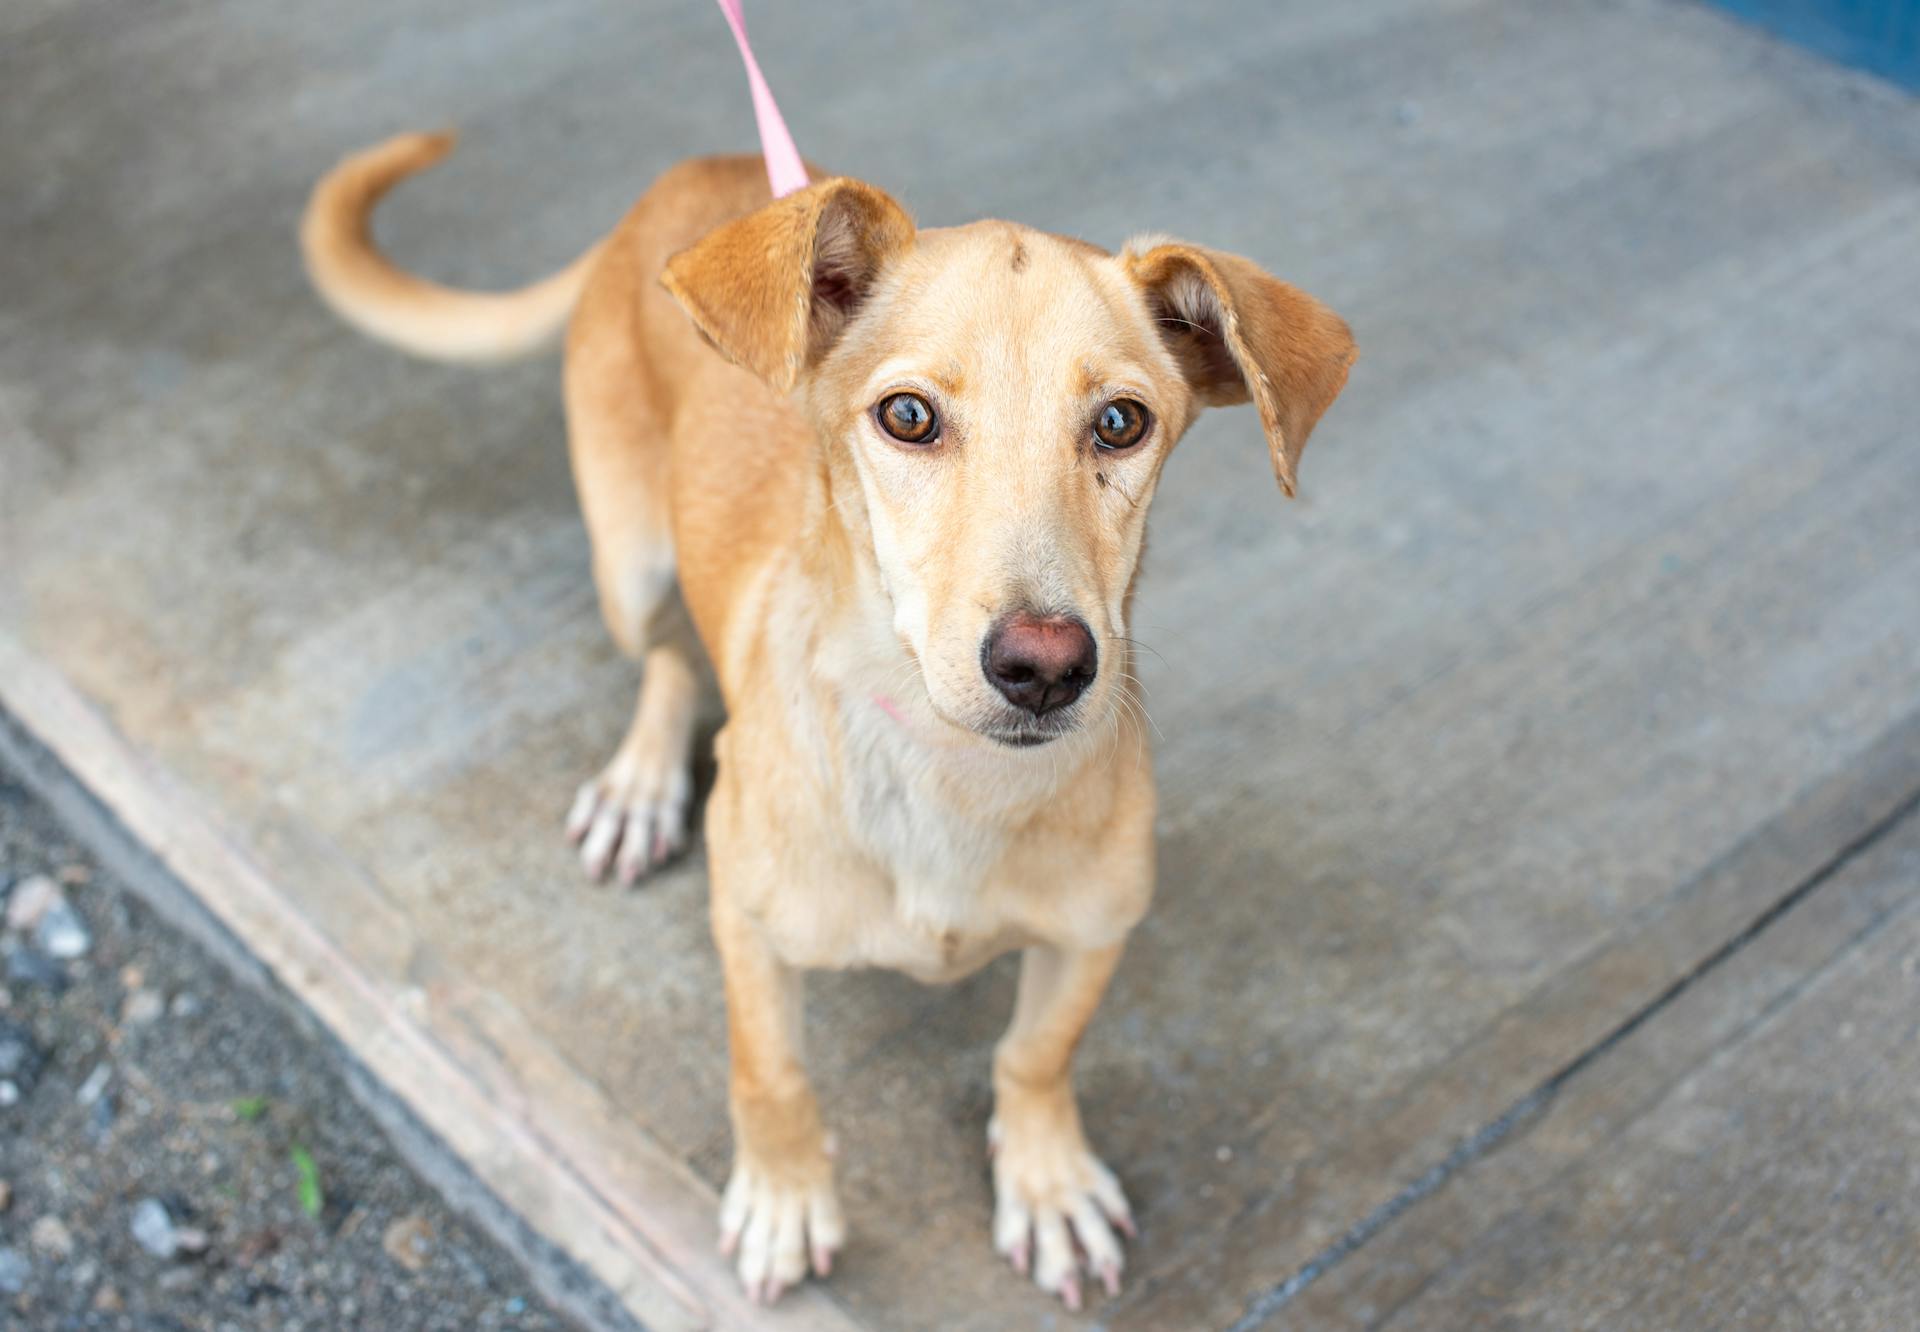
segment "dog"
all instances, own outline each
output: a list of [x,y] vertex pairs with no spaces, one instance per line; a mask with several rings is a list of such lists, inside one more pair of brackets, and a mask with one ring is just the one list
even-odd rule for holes
[[1154,890],[1154,782],[1127,624],[1157,479],[1176,443],[1204,406],[1255,404],[1279,488],[1291,496],[1302,446],[1345,383],[1357,349],[1338,315],[1243,257],[1154,236],[1108,250],[1001,220],[923,230],[880,188],[815,172],[810,187],[773,200],[759,157],[693,159],[665,171],[609,235],[558,274],[511,294],[457,292],[398,270],[371,243],[367,220],[385,191],[450,151],[451,136],[409,134],[348,157],[315,186],[301,229],[310,280],[336,312],[371,336],[428,358],[483,361],[530,353],[565,329],[564,387],[570,454],[606,627],[642,670],[632,728],[567,816],[588,873],[632,882],[686,844],[695,717],[712,678],[726,710],[705,818],[712,929],[724,971],[735,1159],[719,1212],[721,1239],[751,1300],[769,1303],[811,1273],[825,1277],[846,1236],[828,1134],[801,1060],[801,975],[810,968],[890,967],[931,983],[956,980],[1010,949],[1023,953],[1013,1018],[993,1058],[992,1159],[995,1249],[1072,1309],[1083,1304],[1082,1272],[1117,1293],[1133,1219],[1118,1179],[1088,1146],[1071,1080],[1071,1057]]

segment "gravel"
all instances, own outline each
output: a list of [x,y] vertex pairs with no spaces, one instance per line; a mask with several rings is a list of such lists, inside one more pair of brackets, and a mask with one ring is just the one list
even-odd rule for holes
[[0,957],[0,1328],[14,1332],[496,1332],[558,1332],[572,1325],[546,1306],[514,1260],[469,1226],[402,1163],[331,1064],[271,1000],[236,984],[97,867],[0,768]]
[[34,946],[48,958],[58,961],[72,960],[86,955],[92,948],[91,934],[81,916],[63,896],[57,897],[37,922],[33,936]]

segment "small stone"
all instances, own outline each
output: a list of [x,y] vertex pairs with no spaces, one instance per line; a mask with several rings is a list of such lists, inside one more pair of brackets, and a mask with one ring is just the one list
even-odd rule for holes
[[128,991],[140,989],[144,985],[145,977],[144,969],[138,965],[130,964],[121,968],[120,975],[121,986]]
[[182,992],[174,997],[169,1006],[169,1013],[176,1019],[188,1019],[198,1015],[202,1008],[202,1001],[192,993]]
[[128,995],[122,1011],[122,1022],[128,1025],[143,1026],[155,1022],[166,1013],[166,1003],[164,997],[154,990],[138,989]]
[[7,975],[10,983],[48,988],[57,992],[65,989],[69,979],[60,965],[36,949],[23,944],[7,950]]
[[1231,1147],[1226,1145],[1222,1145],[1216,1149],[1216,1160],[1222,1163],[1229,1163],[1233,1158],[1233,1151]]
[[124,1300],[117,1288],[110,1285],[100,1287],[92,1301],[92,1308],[99,1312],[118,1312],[124,1309]]
[[63,1261],[72,1255],[73,1247],[73,1238],[69,1229],[58,1217],[44,1216],[35,1222],[29,1232],[29,1245],[33,1250],[57,1261]]
[[159,1258],[172,1258],[181,1248],[177,1227],[165,1204],[156,1198],[149,1197],[140,1201],[134,1208],[130,1224],[132,1236],[145,1251]]
[[[14,1105],[31,1090],[45,1059],[25,1028],[5,1019],[0,1019],[0,1081],[0,1105]],[[5,1088],[12,1088],[12,1095],[8,1096]]]
[[60,868],[57,875],[59,882],[68,886],[82,886],[91,882],[93,875],[92,870],[84,864],[74,863]]
[[10,1108],[18,1104],[24,1096],[20,1085],[11,1079],[0,1079],[0,1108]]
[[76,1102],[83,1107],[90,1107],[100,1100],[111,1080],[112,1070],[110,1063],[102,1062],[93,1068],[76,1092]]
[[25,933],[34,929],[45,914],[62,896],[59,886],[50,876],[42,874],[28,877],[16,884],[8,897],[5,920],[6,929],[18,933]]
[[24,1290],[31,1271],[31,1264],[25,1255],[10,1247],[0,1246],[0,1291],[9,1294],[18,1294]]
[[158,1289],[167,1293],[178,1293],[198,1283],[200,1278],[199,1268],[189,1265],[179,1265],[168,1269],[157,1278],[155,1284]]
[[34,929],[34,943],[42,952],[57,960],[71,960],[84,956],[92,948],[92,937],[79,913],[62,896],[40,918]]
[[389,1224],[383,1235],[382,1246],[390,1258],[408,1271],[418,1273],[424,1269],[432,1257],[434,1235],[430,1223],[418,1213],[411,1213]]
[[0,1180],[0,1213],[6,1212],[11,1205],[13,1193],[11,1183],[5,1180]]

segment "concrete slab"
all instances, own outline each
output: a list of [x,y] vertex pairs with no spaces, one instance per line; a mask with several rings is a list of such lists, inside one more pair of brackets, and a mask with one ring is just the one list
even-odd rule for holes
[[1920,1245],[1920,1165],[1914,1158],[1920,976],[1920,821],[1910,810],[1749,946],[1568,1080],[1486,1160],[1377,1238],[1294,1304],[1276,1310],[1270,1326],[1332,1330],[1359,1328],[1893,1328],[1910,1324],[1916,1306],[1912,1256]]
[[[1920,710],[1920,384],[1920,108],[1684,4],[1378,0],[1278,14],[1270,6],[886,5],[756,12],[756,40],[807,152],[893,189],[928,222],[1003,214],[1106,242],[1158,228],[1255,255],[1352,318],[1364,359],[1306,460],[1302,503],[1272,495],[1252,420],[1226,413],[1195,430],[1164,484],[1137,625],[1161,741],[1163,894],[1082,1057],[1090,1131],[1130,1184],[1145,1232],[1127,1293],[1094,1316],[1117,1327],[1226,1325],[1530,1090],[1682,977],[1799,880],[1715,874],[1736,848],[1774,836],[1792,864],[1817,867],[1920,785],[1900,748]],[[505,285],[557,265],[678,156],[751,142],[751,118],[718,17],[696,2],[287,6],[199,0],[137,15],[91,3],[10,13],[1,57],[0,698],[253,931],[281,970],[501,1191],[660,1326],[749,1325],[708,1245],[710,1192],[725,1168],[722,1021],[698,855],[640,896],[586,891],[556,832],[567,795],[618,739],[634,680],[596,623],[549,363],[482,375],[411,364],[347,335],[303,291],[290,238],[306,186],[339,152],[400,128],[459,123],[466,149],[392,203],[382,228],[401,259],[447,280]],[[784,1325],[1008,1328],[1056,1316],[990,1259],[983,1143],[987,1052],[1011,1001],[1008,971],[936,992],[887,976],[828,977],[812,994],[815,1056],[857,1239],[834,1283],[781,1316]]]

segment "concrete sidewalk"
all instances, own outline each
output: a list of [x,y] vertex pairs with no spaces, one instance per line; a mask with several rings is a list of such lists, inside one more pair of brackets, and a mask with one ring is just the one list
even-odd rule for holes
[[[1678,1182],[1660,1152],[1760,1160],[1824,1125],[1855,1162],[1913,1124],[1892,1080],[1906,1008],[1872,1001],[1874,987],[1911,986],[1912,808],[1920,773],[1920,105],[1686,3],[1375,0],[1323,6],[856,3],[756,9],[755,44],[807,153],[891,189],[926,223],[1003,215],[1110,244],[1151,228],[1253,255],[1350,317],[1363,358],[1304,461],[1302,502],[1275,495],[1251,415],[1221,412],[1195,429],[1165,477],[1136,622],[1160,744],[1162,893],[1081,1056],[1089,1132],[1129,1185],[1143,1227],[1124,1293],[1085,1319],[1108,1327],[1597,1325],[1625,1260],[1651,1325],[1749,1325],[1717,1291],[1773,1292],[1773,1322],[1845,1325],[1920,1303],[1918,1194],[1782,1171],[1763,1194],[1846,1278],[1807,1296],[1768,1264],[1785,1230],[1689,1248],[1747,1195],[1711,1170]],[[738,61],[705,0],[184,3],[153,10],[28,0],[0,19],[0,703],[69,765],[508,1202],[658,1328],[755,1326],[711,1248],[713,1190],[725,1172],[724,1031],[699,852],[642,894],[588,891],[558,833],[567,797],[619,738],[635,679],[599,627],[565,461],[554,364],[477,374],[410,363],[348,334],[303,289],[292,232],[308,184],[342,152],[402,128],[460,125],[463,150],[382,212],[382,236],[402,262],[450,282],[505,286],[557,267],[677,157],[753,142]],[[812,1051],[856,1236],[842,1269],[769,1320],[783,1327],[987,1329],[1074,1322],[993,1261],[983,1137],[988,1053],[1011,1003],[1001,965],[946,991],[867,974],[814,986]],[[1777,1070],[1766,1113],[1742,1114],[1746,1060]],[[1818,1111],[1835,1084],[1864,1099]]]

